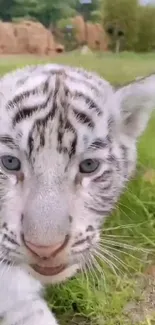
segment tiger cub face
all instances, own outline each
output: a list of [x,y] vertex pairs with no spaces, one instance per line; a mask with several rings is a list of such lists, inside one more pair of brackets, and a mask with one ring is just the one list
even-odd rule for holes
[[73,275],[90,261],[94,261],[100,237],[101,228],[105,219],[110,213],[119,197],[136,164],[136,140],[145,128],[151,112],[155,104],[155,75],[150,76],[144,79],[138,80],[117,90],[98,76],[79,69],[50,64],[45,66],[27,67],[7,75],[0,80],[0,243],[0,256],[3,262],[17,264],[29,270],[32,274],[43,282],[60,282]]

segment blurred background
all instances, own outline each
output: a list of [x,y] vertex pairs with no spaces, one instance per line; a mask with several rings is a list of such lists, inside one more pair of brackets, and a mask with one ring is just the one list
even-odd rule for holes
[[75,50],[87,45],[84,49],[84,53],[89,50],[106,52],[108,51],[117,52],[124,51],[147,52],[155,50],[155,1],[153,0],[65,0],[44,0],[0,0],[0,54],[29,54],[49,55],[62,52]]

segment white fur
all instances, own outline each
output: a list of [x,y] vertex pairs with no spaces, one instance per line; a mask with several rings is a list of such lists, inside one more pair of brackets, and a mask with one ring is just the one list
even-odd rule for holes
[[[47,65],[34,68],[29,67],[7,75],[0,80],[0,136],[9,135],[18,143],[20,149],[12,149],[0,142],[0,157],[7,154],[18,157],[22,161],[23,182],[18,181],[18,175],[10,175],[0,166],[0,172],[4,175],[0,180],[0,258],[2,257],[0,264],[0,315],[3,325],[56,325],[57,323],[54,316],[50,312],[41,296],[41,283],[50,283],[61,282],[74,275],[86,262],[99,240],[99,227],[104,221],[106,215],[95,214],[91,208],[101,211],[110,211],[123,189],[126,181],[130,178],[136,163],[136,139],[143,131],[149,118],[151,111],[155,106],[155,75],[135,82],[116,91],[109,83],[95,75],[81,70],[57,65]],[[29,109],[34,105],[44,103],[48,94],[43,93],[42,85],[47,79],[45,72],[50,74],[52,70],[64,70],[66,75],[65,84],[70,90],[70,101],[65,111],[59,107],[69,120],[77,132],[77,142],[76,153],[71,162],[64,154],[58,153],[57,140],[58,116],[48,122],[45,131],[46,142],[41,151],[34,150],[33,155],[34,160],[33,170],[25,154],[27,147],[27,140],[36,119],[44,117],[51,109],[53,101],[52,96],[45,110],[35,111],[32,116],[22,120],[13,129],[12,122],[14,115],[25,107]],[[66,248],[50,261],[54,265],[67,264],[66,269],[56,276],[43,276],[34,271],[30,266],[34,261],[34,257],[24,245],[21,236],[22,232],[26,239],[40,246],[53,245],[64,240],[66,234],[70,233],[70,240]],[[101,163],[100,169],[96,173],[82,177],[79,172],[79,163],[86,158],[100,159]],[[101,138],[106,140],[109,135],[111,136],[111,153],[119,165],[119,170],[113,165],[109,165],[109,146],[93,151],[91,145],[96,139]],[[92,119],[95,125],[93,130],[78,121],[71,110],[73,106],[81,112],[86,112]],[[22,94],[35,88],[36,86],[40,87],[38,92],[32,96],[26,98],[23,96],[19,105],[9,109],[5,109],[11,99],[12,101],[14,96]],[[76,91],[80,92],[96,102],[103,115],[98,115],[94,108],[90,108],[84,97],[76,96]],[[111,167],[112,176],[99,183],[95,183],[94,179],[98,178]],[[73,139],[73,133],[67,130],[63,140],[67,148]],[[19,245],[15,245],[5,239],[6,235],[11,236],[11,230]],[[35,145],[39,145],[40,135],[36,129],[33,134]],[[55,87],[56,76],[51,74],[49,91]],[[12,264],[7,266],[3,261],[4,258],[11,260]],[[109,118],[112,118],[112,130],[109,130]],[[126,157],[122,157],[123,145],[126,150]],[[68,171],[66,173],[65,166],[70,163]],[[72,216],[72,224],[70,224],[68,216]],[[104,186],[111,186],[108,190],[104,190]],[[113,200],[112,204],[107,199],[111,198]],[[93,231],[86,230],[93,226]],[[60,89],[60,99],[63,94]],[[127,167],[123,164],[126,159]],[[27,81],[21,83],[22,78]],[[3,226],[7,222],[7,229]],[[20,220],[23,213],[23,221]],[[85,248],[89,251],[84,253]],[[18,134],[22,134],[21,139]],[[89,236],[89,241],[85,240]],[[74,245],[79,241],[79,245]]]

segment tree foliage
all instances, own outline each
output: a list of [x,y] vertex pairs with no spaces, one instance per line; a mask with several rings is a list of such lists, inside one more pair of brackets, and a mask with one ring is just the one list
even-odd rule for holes
[[104,14],[104,25],[106,29],[111,28],[118,31],[122,31],[124,33],[125,47],[127,49],[131,49],[133,48],[137,41],[138,29],[138,16],[139,4],[138,0],[104,0],[104,4],[103,8]]
[[101,4],[101,0],[92,0],[91,3],[83,5],[84,4],[81,4],[80,0],[75,0],[75,2],[74,3],[76,12],[80,13],[80,14],[84,15],[85,19],[87,20],[91,20],[93,15],[93,12],[95,17],[95,12],[99,17],[100,8]]
[[0,19],[4,20],[5,21],[10,21],[12,18],[12,14],[13,8],[15,3],[14,0],[0,0],[0,9],[1,7],[0,14]]
[[64,0],[66,1],[58,0],[48,0],[44,1],[40,0],[14,0],[14,5],[12,11],[13,16],[16,17],[27,16],[34,17],[40,21],[46,26],[48,26],[52,23],[54,25],[55,25],[57,21],[63,17],[67,17],[72,15],[74,14],[73,1],[75,0]]
[[136,46],[136,50],[142,52],[151,51],[155,49],[155,6],[146,6],[144,7],[140,7],[139,14],[139,23],[138,38]]
[[54,26],[61,18],[67,18],[74,15],[78,13],[84,13],[85,9],[87,14],[87,19],[98,19],[100,10],[100,2],[103,0],[92,0],[92,3],[88,5],[82,5],[79,0],[39,0],[0,0],[0,7],[1,9],[0,14],[0,18],[5,21],[9,20],[8,21],[12,20],[12,17],[31,17],[40,20],[44,25],[48,26],[52,23]]

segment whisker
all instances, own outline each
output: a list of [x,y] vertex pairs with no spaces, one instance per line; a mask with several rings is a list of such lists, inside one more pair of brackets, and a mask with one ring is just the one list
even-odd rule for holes
[[[115,227],[104,228],[105,233],[107,231],[122,229],[130,229],[135,228],[135,224],[123,224],[125,225],[113,226]],[[136,224],[136,227],[140,226],[146,223],[147,222],[143,222],[143,223]]]
[[82,265],[83,275],[85,276],[87,287],[87,291],[89,287],[89,280],[86,268],[86,266],[83,254],[81,254],[81,258],[83,261]]
[[82,277],[82,281],[84,281],[85,277],[84,271],[84,267],[81,263],[80,265],[80,269]]
[[97,276],[95,270],[94,272],[94,267],[90,258],[91,257],[89,257],[86,264],[88,268],[89,274],[91,275],[91,279],[92,279],[94,285],[96,284],[95,277],[97,281],[97,285],[99,281],[99,280]]
[[110,270],[111,268],[113,272],[118,278],[119,276],[116,271],[117,270],[118,272],[122,272],[115,263],[114,263],[106,257],[102,255],[102,254],[95,250],[95,255],[100,258],[100,260],[105,262],[110,268]]
[[[105,274],[103,268],[102,269],[98,262],[96,258],[94,257],[96,256],[91,255],[92,265],[94,265],[94,270],[96,268],[99,273],[99,274],[103,275],[104,282],[104,286],[106,289],[106,279]],[[98,284],[98,285],[102,282],[100,280],[97,276]]]
[[126,263],[124,262],[118,257],[108,250],[104,248],[104,250],[102,247],[102,249],[98,247],[99,252],[100,250],[101,258],[102,256],[101,252],[102,253],[104,253],[110,257],[123,267],[126,271],[128,271],[128,267]]
[[6,268],[5,273],[9,272],[9,270],[12,266],[12,262],[11,264],[7,264]]
[[[109,237],[112,238],[128,238],[126,239],[131,238],[131,235],[127,235],[115,234],[108,234],[104,233],[104,231],[103,229],[102,235],[101,239],[102,237],[105,238],[107,237],[108,239]],[[134,236],[134,239],[139,239],[143,236]]]
[[96,271],[98,271],[94,262],[93,257],[94,256],[90,256],[89,260],[90,266],[93,271],[95,275],[96,281],[97,279],[97,284],[99,284],[99,277],[97,275]]
[[3,276],[5,272],[6,274],[6,270],[8,266],[7,264],[3,263],[5,260],[5,257],[1,262],[1,264],[3,264],[3,266],[1,270],[0,277],[1,279]]
[[128,256],[133,258],[134,259],[138,260],[140,262],[145,262],[143,260],[125,251],[121,250],[119,250],[119,249],[112,246],[110,246],[106,244],[105,244],[103,247],[101,243],[100,247],[103,248],[101,247],[109,248],[111,251],[111,249],[115,251]]
[[103,238],[101,238],[101,243],[104,243],[102,244],[106,243],[111,245],[112,246],[117,246],[121,248],[127,249],[135,251],[140,251],[145,253],[149,253],[153,250],[149,249],[146,249],[142,247],[138,247],[130,245],[124,242],[121,243],[121,242],[111,240]]

